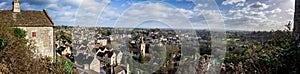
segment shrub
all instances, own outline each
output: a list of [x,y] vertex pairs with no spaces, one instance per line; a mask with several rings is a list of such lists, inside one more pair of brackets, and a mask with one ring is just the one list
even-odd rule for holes
[[74,66],[72,62],[71,61],[62,59],[60,56],[57,56],[56,59],[56,63],[54,63],[58,66],[63,66],[64,73],[67,74],[72,74],[75,72],[73,70]]
[[13,30],[14,36],[18,38],[24,38],[26,35],[26,31],[19,28],[12,28]]

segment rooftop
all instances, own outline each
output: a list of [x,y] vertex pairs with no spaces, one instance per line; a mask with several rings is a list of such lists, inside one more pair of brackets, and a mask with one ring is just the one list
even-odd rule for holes
[[47,12],[46,10],[39,11],[35,10],[22,10],[19,12],[14,12],[11,10],[0,10],[0,17],[1,15],[0,20],[1,18],[0,23],[3,24],[8,24],[15,27],[50,27],[54,26],[54,24]]

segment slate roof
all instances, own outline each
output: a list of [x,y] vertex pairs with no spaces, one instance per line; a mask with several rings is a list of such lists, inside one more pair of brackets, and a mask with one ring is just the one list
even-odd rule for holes
[[36,11],[38,10],[21,10],[21,12],[14,13],[12,10],[0,10],[0,24],[8,24],[14,27],[53,27],[54,25],[54,23],[51,18],[48,14],[46,10]]

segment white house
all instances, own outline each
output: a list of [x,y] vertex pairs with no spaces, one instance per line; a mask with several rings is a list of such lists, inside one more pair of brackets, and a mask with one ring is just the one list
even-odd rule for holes
[[122,59],[123,53],[120,51],[113,51],[113,54],[111,58],[110,57],[111,61],[110,59],[110,65],[115,65],[120,64]]
[[96,43],[99,43],[103,45],[104,46],[108,45],[107,44],[107,39],[101,39],[96,41],[98,42]]

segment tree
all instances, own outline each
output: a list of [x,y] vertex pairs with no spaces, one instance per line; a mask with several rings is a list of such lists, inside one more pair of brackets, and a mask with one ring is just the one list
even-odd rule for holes
[[293,38],[295,42],[294,41],[295,45],[299,45],[300,43],[300,8],[299,10],[300,6],[300,1],[299,0],[295,0],[295,6],[294,21],[294,25],[293,34]]
[[64,32],[65,31],[58,31],[60,32],[56,32],[55,35],[56,39],[66,41],[69,43],[72,43],[72,34]]
[[291,21],[288,21],[290,22],[286,25],[285,26],[289,32],[291,29]]

